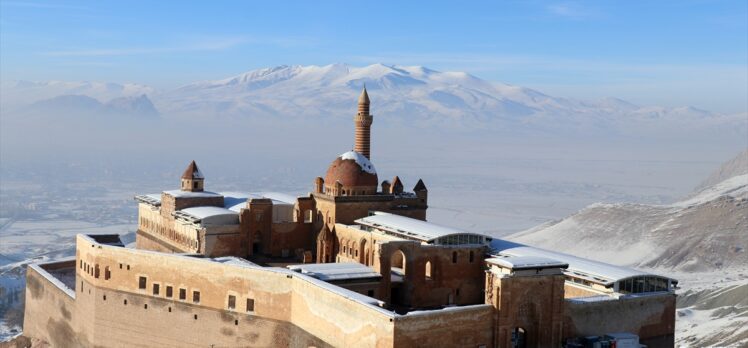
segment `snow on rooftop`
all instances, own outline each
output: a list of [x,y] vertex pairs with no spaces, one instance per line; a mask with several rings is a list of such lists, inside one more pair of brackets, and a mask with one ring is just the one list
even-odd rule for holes
[[377,174],[375,169],[372,163],[366,157],[359,153],[355,151],[349,151],[340,155],[339,158],[346,160],[354,160],[359,166],[364,171],[371,174]]
[[161,201],[161,195],[159,194],[147,194],[143,196],[145,196],[151,199],[155,200],[159,202]]
[[259,199],[263,198],[272,200],[272,205],[294,205],[297,199],[296,197],[288,194],[276,192],[259,192],[255,193],[239,192],[224,192],[220,193],[224,196],[224,207],[238,213],[242,208],[246,208],[247,199]]
[[297,197],[288,194],[277,192],[261,192],[257,194],[265,198],[271,199],[274,201],[273,204],[278,204],[283,203],[293,205],[297,202]]
[[233,256],[223,256],[221,257],[211,258],[211,260],[220,263],[234,265],[247,266],[251,266],[262,267],[258,265],[257,264],[245,259]]
[[617,297],[606,295],[598,295],[594,296],[570,298],[564,299],[567,301],[577,303],[590,303],[608,301],[617,300]]
[[137,201],[155,206],[160,206],[161,204],[161,195],[159,194],[146,194],[144,195],[138,195],[134,197]]
[[241,211],[242,208],[246,208],[248,199],[252,199],[265,198],[260,195],[251,193],[235,192],[222,192],[224,199],[224,207],[237,213]]
[[288,269],[325,281],[360,279],[375,278],[381,277],[381,275],[365,265],[354,262],[345,262],[343,263],[332,263],[310,264],[291,265],[287,266]]
[[178,198],[192,198],[199,197],[203,198],[212,197],[219,197],[222,196],[218,193],[206,191],[200,192],[194,192],[178,190],[169,190],[162,192]]
[[370,216],[355,220],[355,223],[375,228],[384,230],[407,237],[414,238],[424,241],[432,241],[438,238],[450,235],[457,235],[461,234],[470,235],[482,235],[461,230],[456,228],[444,226],[420,220],[389,213],[381,212],[376,211]]
[[499,256],[528,257],[542,257],[569,264],[569,266],[565,273],[575,273],[580,272],[606,285],[610,285],[620,280],[632,277],[645,276],[658,276],[652,274],[625,267],[608,264],[558,252],[541,249],[499,239],[494,239],[490,246],[493,253]]
[[238,214],[234,211],[222,207],[204,206],[200,206],[198,207],[193,207],[180,210],[181,213],[186,214],[198,220],[200,220],[202,225],[216,225],[239,224],[239,219]]
[[[75,257],[70,257],[54,261],[38,263],[33,263],[28,265],[28,267],[32,268],[40,275],[49,281],[59,289],[65,293],[72,298],[75,299],[76,295],[75,290],[56,277],[51,273],[42,267],[47,264],[52,264],[71,260],[75,262]],[[73,264],[72,268],[75,269],[75,265]]]
[[517,269],[526,269],[549,268],[564,268],[568,267],[568,264],[550,258],[537,256],[512,256],[510,257],[496,257],[487,259],[486,261],[506,268]]

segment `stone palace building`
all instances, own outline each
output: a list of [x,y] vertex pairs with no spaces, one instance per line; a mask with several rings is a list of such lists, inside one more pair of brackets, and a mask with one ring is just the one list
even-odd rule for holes
[[588,260],[581,257],[509,242],[474,232],[427,222],[428,189],[422,180],[408,190],[400,178],[381,180],[372,162],[370,100],[365,88],[359,97],[355,123],[355,149],[334,158],[325,175],[314,178],[312,193],[298,197],[271,191],[212,192],[194,160],[181,175],[178,189],[136,196],[139,216],[135,247],[125,247],[117,235],[77,235],[75,257],[28,267],[24,334],[59,347],[517,347],[561,347],[578,337],[626,332],[637,336],[648,347],[673,346],[676,279]]

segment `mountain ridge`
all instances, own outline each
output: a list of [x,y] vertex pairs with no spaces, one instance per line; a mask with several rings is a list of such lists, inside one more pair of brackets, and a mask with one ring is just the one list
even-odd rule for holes
[[172,89],[159,90],[143,85],[88,82],[20,82],[3,89],[4,101],[27,100],[33,96],[40,96],[36,101],[65,94],[80,94],[102,100],[147,94],[161,114],[205,119],[218,118],[290,118],[333,119],[348,118],[355,107],[356,98],[364,84],[371,93],[373,101],[373,113],[379,116],[377,122],[423,126],[442,126],[472,129],[495,129],[532,130],[585,133],[649,135],[662,133],[677,134],[682,131],[727,134],[748,131],[748,127],[740,116],[713,113],[688,106],[681,107],[641,106],[613,97],[590,101],[551,96],[534,89],[481,79],[465,72],[442,72],[425,67],[376,64],[360,67],[338,63],[321,66],[283,65],[252,70],[221,79],[192,82]]

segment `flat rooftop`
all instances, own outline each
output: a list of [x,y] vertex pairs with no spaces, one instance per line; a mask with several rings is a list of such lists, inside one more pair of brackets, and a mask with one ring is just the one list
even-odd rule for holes
[[331,281],[353,280],[374,279],[381,278],[381,275],[365,265],[354,262],[346,262],[344,263],[327,263],[290,265],[286,268],[304,274],[317,279],[330,282]]
[[369,216],[355,220],[356,224],[384,231],[386,233],[398,236],[406,239],[420,241],[430,243],[441,242],[437,244],[483,244],[492,239],[490,237],[480,234],[468,232],[464,230],[432,223],[399,215],[376,211]]
[[[246,208],[249,199],[270,199],[273,206],[274,222],[291,221],[293,210],[297,197],[285,193],[273,192],[192,192],[177,190],[162,191],[172,196],[181,198],[208,197],[223,197],[224,201],[223,207],[205,206],[200,206],[183,209],[175,212],[175,216],[190,223],[205,225],[230,225],[239,223],[239,214],[242,208]],[[156,207],[161,206],[161,194],[145,194],[134,196],[135,200]]]
[[536,269],[555,268],[567,268],[569,264],[545,257],[531,256],[513,256],[509,257],[495,257],[487,259],[485,261],[502,267],[514,270]]
[[626,267],[613,265],[606,263],[587,259],[563,253],[537,248],[503,240],[496,239],[491,242],[491,253],[499,257],[536,257],[549,259],[568,264],[568,268],[563,272],[568,275],[579,277],[607,286],[611,286],[616,282],[630,278],[641,277],[654,277],[667,279],[676,284],[677,280],[649,273]]

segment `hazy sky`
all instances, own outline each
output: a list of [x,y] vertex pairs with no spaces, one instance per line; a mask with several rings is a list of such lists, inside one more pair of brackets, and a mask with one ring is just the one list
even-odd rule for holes
[[88,80],[143,83],[166,89],[197,80],[222,78],[257,68],[283,64],[322,65],[338,62],[361,65],[377,62],[402,65],[421,65],[439,70],[462,70],[486,79],[535,88],[552,95],[588,99],[611,95],[637,103],[669,106],[688,105],[725,113],[748,111],[748,1],[641,1],[595,2],[553,1],[396,2],[376,1],[352,2],[333,1],[255,2],[206,1],[200,3],[157,1],[89,2],[0,0],[0,79],[5,80]]

